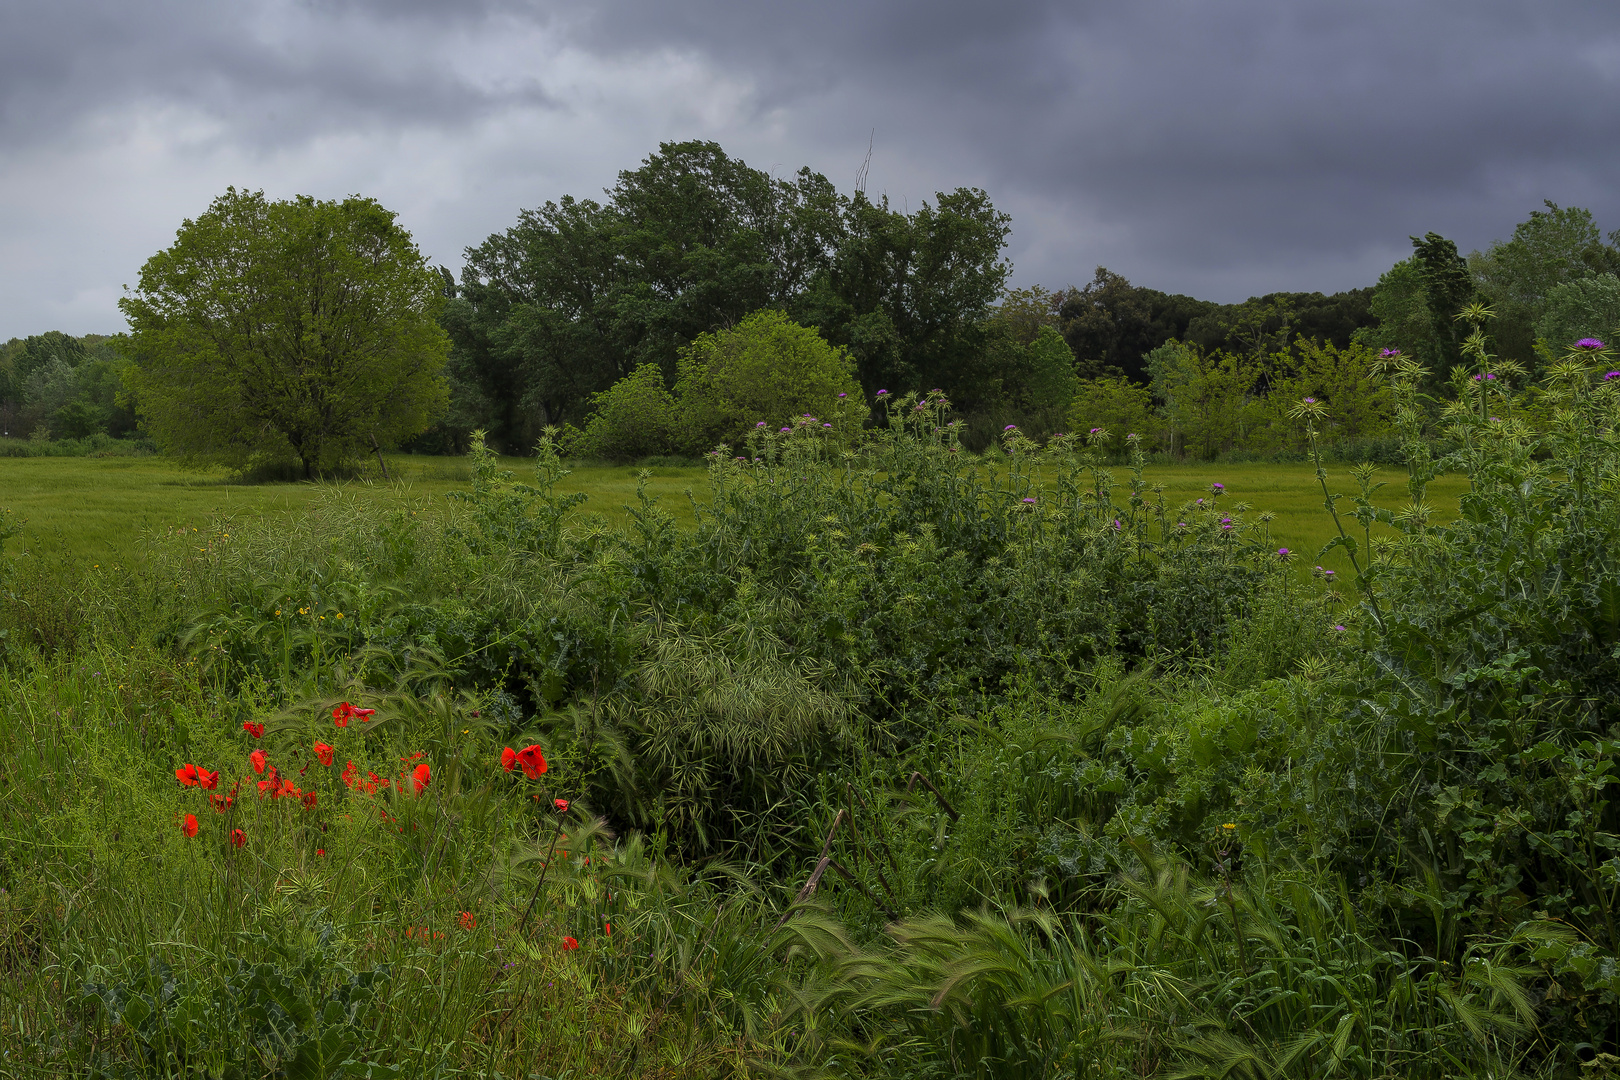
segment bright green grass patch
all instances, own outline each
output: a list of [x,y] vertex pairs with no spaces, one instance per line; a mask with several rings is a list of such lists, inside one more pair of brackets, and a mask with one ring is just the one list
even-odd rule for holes
[[[180,527],[204,530],[216,519],[302,514],[329,485],[314,483],[244,483],[231,480],[223,471],[198,472],[162,458],[39,458],[0,459],[0,504],[27,523],[21,536],[7,547],[14,552],[24,550],[96,562],[121,562],[138,556],[143,537]],[[388,461],[392,480],[352,480],[340,486],[376,499],[381,509],[407,501],[435,500],[468,486],[469,472],[464,459],[399,456]],[[579,516],[616,523],[625,519],[624,505],[635,501],[638,469],[589,465],[580,468],[557,487],[563,492],[584,491],[590,495]],[[654,468],[648,481],[649,490],[661,499],[660,506],[686,527],[695,521],[685,490],[707,491],[703,469]],[[516,458],[502,461],[521,480],[532,479],[532,462]]]
[[[186,470],[160,457],[0,459],[0,503],[26,522],[24,533],[11,547],[95,562],[118,562],[137,557],[143,536],[179,527],[204,529],[215,518],[297,514],[306,510],[326,485],[310,483],[239,483],[221,473]],[[1171,506],[1206,495],[1212,481],[1226,484],[1225,504],[1244,502],[1276,516],[1269,527],[1276,544],[1299,551],[1308,565],[1334,533],[1309,464],[1199,464],[1148,467],[1144,476],[1151,483],[1163,485]],[[377,499],[379,510],[409,500],[435,500],[467,486],[469,473],[464,459],[400,456],[389,458],[392,482],[359,479],[344,486]],[[625,466],[581,465],[558,485],[559,491],[587,493],[578,519],[616,525],[626,520],[625,507],[634,502],[641,470]],[[647,470],[647,489],[681,526],[696,522],[688,490],[701,502],[708,497],[704,469],[660,466]],[[1449,476],[1430,485],[1430,500],[1446,519],[1468,484],[1463,476]],[[1394,507],[1405,500],[1404,474],[1386,468],[1380,505]],[[1330,487],[1347,492],[1355,488],[1345,466],[1330,468]],[[530,479],[532,466],[526,459],[503,460],[519,480]],[[1116,485],[1129,479],[1127,468],[1114,468]],[[1332,553],[1337,569],[1349,569],[1341,552]]]

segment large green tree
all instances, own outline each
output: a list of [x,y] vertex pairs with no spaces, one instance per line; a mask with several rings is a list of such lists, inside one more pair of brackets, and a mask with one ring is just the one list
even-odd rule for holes
[[788,309],[803,324],[815,326],[830,342],[848,348],[867,394],[943,388],[963,410],[982,406],[998,385],[984,324],[1003,293],[1010,266],[1000,255],[1010,228],[1010,216],[996,209],[982,190],[958,188],[908,214],[893,209],[886,197],[873,201],[860,191],[841,203],[841,223],[829,264]]
[[518,224],[468,250],[457,297],[444,320],[455,342],[452,375],[483,397],[491,441],[510,450],[523,450],[544,424],[579,419],[597,394],[649,362],[674,379],[678,352],[697,335],[733,326],[752,311],[786,307],[827,264],[841,222],[838,195],[825,178],[803,169],[792,178],[774,178],[728,155],[713,142],[665,143],[637,169],[623,172],[605,202],[569,197],[520,213]]
[[995,385],[982,324],[1005,284],[1008,266],[1000,257],[1009,223],[982,192],[958,188],[908,214],[858,192],[844,197],[825,177],[807,170],[776,178],[730,156],[712,142],[665,143],[597,201],[567,197],[521,214],[517,225],[471,249],[445,323],[455,342],[450,371],[466,398],[481,402],[492,442],[510,450],[524,450],[543,424],[582,420],[597,395],[645,364],[656,364],[672,385],[680,351],[697,336],[734,327],[752,311],[777,309],[849,352],[865,391],[942,388],[964,401]]
[[1620,273],[1620,233],[1611,233],[1606,244],[1590,211],[1579,207],[1563,207],[1546,200],[1544,210],[1532,211],[1507,240],[1494,242],[1485,252],[1472,252],[1467,265],[1478,290],[1490,300],[1498,312],[1491,326],[1498,353],[1533,366],[1545,361],[1536,354],[1535,342],[1551,294],[1561,285],[1608,273]]
[[264,461],[297,460],[308,477],[336,467],[377,446],[390,446],[426,428],[445,407],[447,337],[437,322],[444,286],[390,212],[368,197],[326,202],[303,196],[285,202],[231,188],[197,218],[183,223],[172,246],[146,261],[136,290],[119,303],[130,323],[135,364],[129,374],[143,423],[164,449],[191,461],[218,461],[239,469]]

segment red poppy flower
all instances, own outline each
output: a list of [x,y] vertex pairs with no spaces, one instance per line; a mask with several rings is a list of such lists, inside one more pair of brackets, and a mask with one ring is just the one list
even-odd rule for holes
[[246,840],[245,832],[241,829],[234,829],[230,835],[230,841],[232,845],[239,849],[245,846]]
[[611,922],[604,922],[604,934],[611,937],[612,931]]
[[409,762],[418,760],[425,757],[425,752],[418,751],[399,759],[402,762]]
[[219,773],[218,771],[210,772],[199,767],[197,770],[198,781],[202,789],[211,791],[217,788]]
[[350,712],[351,716],[359,717],[362,723],[367,722],[375,713],[376,709],[351,707]]
[[337,727],[347,727],[349,720],[354,714],[354,710],[350,703],[346,701],[333,708],[332,715]]
[[561,813],[566,813],[569,808],[569,799],[554,799],[554,806],[557,811]]
[[373,772],[368,772],[364,788],[367,794],[375,794],[378,790],[380,786],[386,787],[386,781]]
[[532,779],[537,778],[547,771],[547,764],[540,745],[532,745],[518,752],[517,758],[527,776]]
[[179,769],[175,770],[175,774],[180,783],[186,786],[198,786],[200,782],[197,767],[193,764],[188,763]]
[[317,792],[305,792],[302,797],[302,803],[307,808],[314,808],[317,804]]
[[198,831],[199,825],[198,820],[194,814],[189,813],[185,815],[180,827],[185,836],[190,837],[195,837]]
[[571,951],[579,948],[579,943],[573,936],[565,936],[562,940],[562,946],[565,951]]
[[212,805],[217,812],[224,812],[235,804],[233,795],[227,795],[211,794],[209,797]]
[[501,762],[504,771],[509,772],[513,771],[517,767],[518,759],[518,753],[509,747],[504,747],[501,753]]
[[462,928],[466,930],[471,930],[476,928],[477,924],[476,918],[469,912],[464,911],[459,914],[459,922]]
[[334,761],[334,748],[327,744],[319,742],[314,744],[314,751],[318,759],[323,766],[331,766]]
[[417,766],[413,771],[413,781],[415,793],[420,794],[429,784],[431,777],[430,767],[426,762]]
[[242,726],[243,730],[250,734],[253,738],[258,739],[262,738],[265,728],[263,724],[256,724],[249,722],[244,722]]
[[324,857],[326,853],[325,849],[317,849],[316,852],[317,856]]
[[250,762],[256,774],[263,774],[266,767],[267,758],[263,751],[259,750],[255,750],[250,755]]

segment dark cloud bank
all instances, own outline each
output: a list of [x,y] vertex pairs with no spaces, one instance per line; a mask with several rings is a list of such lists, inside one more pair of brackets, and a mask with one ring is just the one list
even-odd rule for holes
[[[1080,3],[744,3],[737,0],[605,0],[588,6],[507,2],[20,3],[0,5],[0,252],[4,257],[1,337],[78,319],[75,332],[116,327],[108,283],[130,281],[144,256],[168,241],[180,216],[166,209],[88,223],[56,190],[94,196],[95,185],[53,182],[51,169],[84,169],[110,116],[123,126],[149,123],[146,182],[161,190],[162,168],[249,185],[340,194],[385,175],[390,132],[430,141],[437,195],[416,199],[403,163],[376,193],[398,208],[429,251],[447,261],[528,206],[568,193],[591,195],[665,138],[712,138],[758,167],[786,171],[805,163],[848,188],[872,139],[871,188],[912,206],[941,187],[982,186],[1013,216],[1016,281],[1054,286],[1083,281],[1102,263],[1142,284],[1228,302],[1271,289],[1334,290],[1366,284],[1407,251],[1406,235],[1437,229],[1468,250],[1504,236],[1544,199],[1590,207],[1605,228],[1619,227],[1620,9],[1610,3]],[[374,160],[347,162],[319,147],[358,139]],[[569,131],[552,145],[532,132]],[[103,184],[120,182],[115,160]]]

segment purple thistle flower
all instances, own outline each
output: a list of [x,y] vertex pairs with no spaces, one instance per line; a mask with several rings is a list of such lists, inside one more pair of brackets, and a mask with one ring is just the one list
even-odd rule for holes
[[1346,630],[1345,626],[1341,624],[1337,624],[1332,628],[1336,631],[1342,632]]
[[1576,348],[1588,350],[1600,350],[1606,347],[1604,342],[1595,338],[1582,338],[1574,344]]
[[1312,397],[1305,397],[1302,401],[1306,404],[1316,404],[1317,400]]
[[791,429],[785,426],[779,429],[781,433],[788,433]]
[[1403,355],[1399,348],[1385,348],[1380,351],[1379,356],[1382,359],[1391,359],[1398,358]]
[[825,429],[829,429],[834,426],[829,422],[824,422],[822,426]]
[[1326,579],[1331,581],[1335,575],[1335,571],[1329,569],[1324,571],[1324,576]]
[[1277,554],[1281,557],[1287,558],[1290,553],[1289,549],[1285,548],[1278,548]]
[[843,399],[847,397],[847,393],[841,392],[836,396],[840,399]]
[[766,421],[761,421],[756,424],[756,428],[763,428],[767,426]]
[[1196,500],[1196,505],[1200,506],[1204,505],[1204,501],[1203,497]]
[[1122,526],[1120,520],[1116,518],[1113,523],[1113,528],[1117,531],[1121,530]]
[[881,397],[888,394],[888,391],[885,389],[881,389],[877,392],[877,396]]
[[1009,424],[1004,427],[1004,432],[1014,430],[1017,426],[1013,424]]
[[1495,373],[1486,373],[1485,378],[1488,381],[1494,381],[1497,377]]
[[1093,434],[1100,432],[1102,429],[1099,427],[1094,427],[1090,429],[1090,433]]
[[1604,382],[1620,379],[1620,371],[1610,371],[1603,376]]
[[1224,492],[1224,484],[1217,482],[1211,485],[1212,490],[1217,493]]
[[1026,497],[1021,501],[1026,504],[1034,504],[1036,501],[1036,499],[1032,497]]

